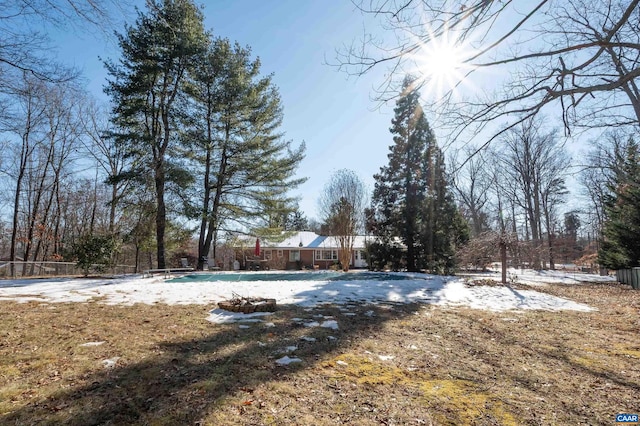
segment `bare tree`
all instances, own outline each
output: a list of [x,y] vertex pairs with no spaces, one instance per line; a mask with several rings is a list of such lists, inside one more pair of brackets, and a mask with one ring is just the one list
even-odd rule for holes
[[351,263],[353,246],[357,233],[363,228],[364,210],[367,203],[365,185],[352,170],[342,169],[334,173],[326,184],[318,202],[320,215],[331,235],[337,240],[339,247],[339,258],[343,271],[348,271]]
[[488,208],[490,196],[490,189],[492,182],[487,158],[488,156],[479,155],[470,159],[463,168],[459,168],[454,159],[452,170],[459,170],[459,172],[453,176],[453,184],[458,200],[462,207],[463,214],[470,223],[473,237],[478,236],[489,230],[489,220],[487,208]]
[[[431,100],[433,109],[441,112],[452,128],[452,139],[469,129],[476,132],[490,123],[508,120],[508,124],[493,132],[480,149],[505,132],[530,118],[550,109],[559,110],[565,129],[613,126],[637,126],[640,122],[640,92],[637,81],[640,76],[640,28],[637,24],[640,0],[539,0],[534,3],[476,0],[468,1],[418,0],[352,0],[360,11],[379,22],[382,33],[375,29],[345,50],[339,51],[338,66],[350,74],[361,75],[378,66],[386,67],[386,80],[380,84],[379,100],[385,100],[397,93],[397,88],[406,70],[421,75],[421,84],[435,86],[441,76],[432,70],[443,65],[437,56],[429,58],[429,53],[437,48],[449,55],[449,79],[444,90]],[[494,90],[472,90],[473,86],[484,87],[498,83]]]
[[[489,171],[491,178],[491,188],[493,193],[492,202],[497,224],[497,232],[493,235],[493,239],[489,238],[499,250],[502,273],[502,283],[506,285],[507,281],[508,258],[507,255],[511,251],[512,260],[514,265],[518,265],[521,260],[521,256],[520,243],[517,230],[516,193],[514,186],[510,181],[503,169],[502,164],[498,161],[494,161],[489,164]],[[498,159],[499,154],[495,151],[489,154]]]
[[125,151],[122,145],[117,143],[111,132],[107,113],[95,103],[88,103],[84,109],[81,118],[85,137],[83,143],[87,154],[95,160],[110,188],[109,213],[109,232],[113,234],[116,230],[116,221],[119,210],[118,205],[131,185],[131,181],[122,178],[129,165],[125,156]]
[[[45,163],[37,169],[40,174],[34,193],[34,211],[29,221],[29,234],[36,236],[28,240],[34,242],[32,260],[46,259],[49,254],[61,254],[48,252],[49,248],[57,246],[50,244],[55,240],[61,216],[58,202],[60,198],[60,189],[62,182],[74,172],[73,167],[74,154],[77,149],[80,135],[80,127],[78,118],[80,97],[76,87],[70,84],[57,84],[48,91],[46,99],[46,118],[44,130],[46,134],[46,145],[42,146],[47,154],[40,159]],[[28,253],[25,249],[25,261]]]
[[557,208],[566,194],[565,177],[569,163],[569,159],[554,132],[545,133],[540,120],[529,119],[509,131],[501,139],[504,145],[500,158],[503,171],[511,185],[514,203],[524,211],[526,217],[525,226],[525,240],[531,235],[533,256],[531,260],[533,267],[538,269],[542,267],[540,255],[544,250],[542,245],[546,236],[548,259],[552,269],[555,262],[553,251],[554,224],[557,218]]
[[26,260],[44,259],[53,253],[48,250],[60,247],[51,243],[57,239],[61,208],[59,203],[61,185],[71,171],[72,157],[79,137],[77,101],[78,97],[77,88],[70,84],[54,84],[37,79],[26,72],[19,84],[11,85],[11,92],[6,99],[11,99],[11,104],[2,120],[3,134],[6,138],[7,150],[1,152],[0,156],[7,155],[7,168],[2,171],[9,178],[4,181],[11,186],[5,189],[12,194],[12,232],[9,257],[15,261],[19,256]]
[[41,29],[49,25],[60,28],[68,28],[76,27],[80,29],[90,28],[92,32],[101,31],[103,35],[110,35],[115,21],[116,12],[121,12],[129,5],[129,1],[101,0],[64,0],[60,1],[42,0],[0,0],[0,84],[6,79],[6,71],[26,72],[39,79],[58,82],[67,81],[76,76],[63,69],[54,61],[47,57],[47,51],[50,47],[49,38]]
[[17,254],[19,235],[19,223],[25,218],[21,218],[21,205],[23,197],[25,179],[32,164],[34,152],[42,140],[41,127],[46,117],[45,86],[40,82],[25,75],[20,85],[15,86],[12,91],[14,101],[13,108],[4,115],[3,128],[11,137],[9,150],[4,152],[9,152],[17,161],[6,161],[14,166],[4,170],[5,175],[13,180],[13,184],[10,190],[13,194],[13,208],[9,259],[13,261],[17,260]]

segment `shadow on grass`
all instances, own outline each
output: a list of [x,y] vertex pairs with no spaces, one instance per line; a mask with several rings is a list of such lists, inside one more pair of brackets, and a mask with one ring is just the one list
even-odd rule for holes
[[[306,310],[298,306],[283,306],[269,319],[274,325],[263,323],[246,323],[250,328],[240,328],[238,324],[211,325],[212,332],[204,337],[190,340],[173,339],[159,342],[149,353],[149,358],[139,362],[91,373],[82,386],[76,386],[61,390],[46,399],[31,403],[4,416],[1,422],[16,425],[39,424],[95,425],[108,424],[194,424],[223,405],[224,398],[262,383],[287,380],[300,371],[313,366],[320,360],[362,335],[369,336],[381,328],[385,322],[403,317],[420,309],[420,305],[389,305],[385,306],[351,306],[348,314],[337,305],[326,305]],[[285,366],[277,365],[276,360],[286,354],[286,347],[297,346],[288,356],[301,358],[302,362]],[[332,316],[340,329],[306,326],[311,320],[321,324],[329,319],[323,316]],[[298,316],[305,321],[296,321]]]
[[[609,365],[608,360],[580,358],[586,352],[582,346],[585,342],[584,335],[589,336],[587,342],[599,344],[605,336],[592,335],[589,313],[557,313],[558,317],[563,315],[572,317],[576,324],[575,328],[555,328],[555,320],[546,324],[532,319],[544,314],[531,312],[532,318],[523,316],[513,320],[522,326],[521,330],[508,327],[506,320],[500,321],[497,315],[489,321],[478,321],[477,313],[463,309],[450,313],[459,319],[460,328],[468,327],[470,333],[452,333],[447,336],[447,342],[465,356],[459,359],[452,360],[452,365],[469,364],[462,370],[465,379],[471,380],[481,387],[491,387],[494,382],[508,383],[509,388],[519,397],[509,403],[520,407],[512,406],[512,411],[525,414],[519,420],[524,424],[538,424],[540,414],[530,410],[531,405],[542,400],[551,412],[557,412],[577,423],[592,424],[610,424],[594,416],[594,412],[602,411],[603,407],[614,413],[633,409],[627,396],[640,394],[640,381],[633,359],[623,359],[619,365]],[[612,357],[616,355],[605,349],[606,357]],[[625,375],[619,368],[635,373]]]

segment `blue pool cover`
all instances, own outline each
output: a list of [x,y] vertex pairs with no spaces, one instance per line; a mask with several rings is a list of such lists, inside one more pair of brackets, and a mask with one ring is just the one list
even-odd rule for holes
[[175,278],[170,281],[177,282],[218,282],[255,281],[350,281],[385,281],[408,280],[415,280],[416,277],[408,276],[401,274],[396,274],[380,272],[356,272],[352,273],[332,272],[303,272],[281,273],[250,273],[236,272],[234,273],[200,273],[190,274]]

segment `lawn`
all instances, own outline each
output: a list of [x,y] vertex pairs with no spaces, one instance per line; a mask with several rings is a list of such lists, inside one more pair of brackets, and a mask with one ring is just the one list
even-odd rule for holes
[[[236,425],[404,425],[419,424],[533,425],[614,424],[616,414],[640,412],[640,292],[616,283],[535,285],[515,284],[508,290],[518,292],[530,290],[567,299],[596,308],[590,311],[525,309],[494,311],[466,307],[405,302],[320,304],[314,307],[280,303],[278,311],[255,322],[215,324],[208,320],[213,304],[156,304],[108,305],[98,296],[87,302],[58,303],[0,301],[0,423],[11,425],[45,424]],[[468,286],[498,285],[482,281]]]

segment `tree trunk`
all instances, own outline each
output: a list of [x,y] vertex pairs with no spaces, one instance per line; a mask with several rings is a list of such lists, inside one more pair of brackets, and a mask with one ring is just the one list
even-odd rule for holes
[[198,246],[197,270],[204,270],[204,260],[208,255],[209,248],[205,244],[206,240],[207,228],[209,213],[211,189],[210,180],[212,147],[210,145],[207,149],[205,163],[205,170],[203,182],[204,182],[204,193],[202,202],[201,221]]
[[507,245],[505,239],[506,236],[503,234],[501,237],[500,246],[500,250],[502,270],[502,276],[501,276],[503,284],[507,284]]
[[549,209],[548,203],[545,203],[544,208],[544,212],[547,231],[549,268],[552,270],[555,270],[555,262],[554,241],[554,236],[552,230],[551,221],[551,217]]
[[[44,194],[46,176],[47,176],[49,167],[52,161],[53,152],[54,150],[53,140],[52,138],[49,148],[45,164],[35,194],[32,211],[30,212],[27,231],[27,239],[24,254],[24,260],[26,261],[30,258],[38,216],[40,209],[41,200]],[[32,264],[30,270],[32,276],[34,273],[35,264]],[[23,268],[23,276],[27,274],[27,269]]]
[[165,240],[166,218],[166,209],[164,197],[165,182],[164,175],[164,168],[163,164],[159,164],[156,168],[156,176],[155,180],[157,208],[156,215],[156,233],[157,255],[157,267],[160,269],[166,269],[165,250]]
[[[20,168],[17,177],[16,182],[12,223],[12,231],[10,247],[10,261],[15,262],[17,259],[17,241],[18,231],[19,209],[20,204],[21,188],[26,168],[26,151],[28,151],[28,145],[26,150],[23,145]],[[11,277],[15,276],[15,264],[11,263]]]
[[116,209],[118,194],[118,190],[117,183],[113,183],[111,187],[111,196],[109,216],[109,231],[110,235],[115,235],[115,223]]
[[209,217],[209,224],[207,233],[202,250],[202,254],[199,256],[208,256],[213,243],[213,256],[214,262],[216,257],[216,251],[217,235],[219,223],[218,218],[224,185],[227,175],[228,157],[227,150],[228,144],[231,134],[231,129],[228,123],[225,126],[225,140],[222,148],[219,166],[216,177],[216,188],[211,207],[211,213]]

